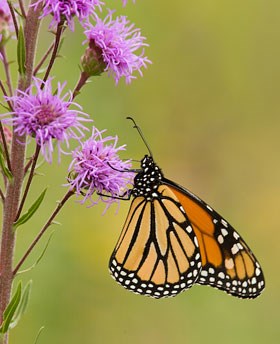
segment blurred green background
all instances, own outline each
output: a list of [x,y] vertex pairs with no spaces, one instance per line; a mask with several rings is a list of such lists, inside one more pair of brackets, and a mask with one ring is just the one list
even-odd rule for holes
[[[99,129],[108,128],[108,134],[119,136],[120,144],[128,144],[124,158],[142,159],[146,149],[126,116],[131,115],[138,121],[152,149],[155,158],[167,177],[187,187],[204,199],[234,225],[248,243],[260,261],[264,270],[267,286],[262,296],[255,300],[240,300],[208,287],[196,286],[175,298],[155,300],[130,293],[115,283],[108,273],[108,261],[122,227],[130,202],[122,202],[118,214],[113,206],[103,217],[104,204],[89,209],[71,200],[57,219],[62,225],[51,228],[55,233],[45,256],[36,269],[22,277],[24,281],[33,280],[32,296],[28,311],[19,325],[11,334],[11,343],[33,343],[40,327],[45,326],[39,344],[54,343],[135,343],[189,344],[208,343],[278,343],[280,333],[279,320],[279,250],[280,235],[279,226],[280,119],[279,115],[280,69],[280,3],[276,0],[211,0],[199,0],[159,1],[137,0],[134,6],[131,0],[123,10],[120,0],[106,3],[109,8],[118,8],[118,14],[127,14],[148,39],[147,55],[154,62],[144,73],[144,77],[134,81],[128,86],[123,82],[116,88],[113,79],[104,75],[95,79],[85,87],[77,100],[92,117]],[[46,176],[38,176],[32,188],[30,204],[47,183],[49,189],[41,214],[19,230],[16,257],[17,262],[64,192],[64,184],[70,158],[66,157],[61,165],[44,166],[41,170]],[[85,47],[80,44],[85,39],[77,26],[75,33],[67,32],[63,51],[64,59],[58,60],[53,75],[60,81],[68,80],[68,88],[73,88],[79,75],[78,63]],[[26,268],[35,261],[47,241],[47,234],[25,264]],[[39,56],[44,52],[52,38],[51,34],[43,33],[40,39]]]

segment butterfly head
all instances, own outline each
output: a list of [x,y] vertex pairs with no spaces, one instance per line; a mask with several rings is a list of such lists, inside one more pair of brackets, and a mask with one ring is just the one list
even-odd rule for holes
[[144,196],[147,200],[151,200],[154,198],[159,196],[157,190],[159,186],[162,182],[163,175],[159,167],[155,163],[151,156],[145,155],[141,162],[141,172],[137,173],[134,179],[134,187],[132,192],[134,196]]

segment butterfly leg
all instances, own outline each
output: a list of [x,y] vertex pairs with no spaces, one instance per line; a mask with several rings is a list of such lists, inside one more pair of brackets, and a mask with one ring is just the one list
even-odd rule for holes
[[131,190],[127,190],[127,191],[123,193],[123,194],[119,196],[115,196],[103,194],[101,193],[97,193],[97,195],[104,197],[109,197],[115,199],[126,200],[130,200],[131,196]]

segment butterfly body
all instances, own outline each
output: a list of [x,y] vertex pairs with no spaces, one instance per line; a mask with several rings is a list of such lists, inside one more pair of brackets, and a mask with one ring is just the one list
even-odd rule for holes
[[154,163],[153,158],[146,155],[141,162],[141,167],[142,171],[137,173],[134,179],[134,188],[132,189],[132,193],[134,197],[141,196],[145,197],[147,201],[152,200],[159,197],[158,188],[162,182],[163,175],[161,171],[158,166]]
[[209,285],[225,291],[231,295],[243,298],[254,298],[260,294],[264,287],[264,278],[259,264],[253,254],[244,241],[228,222],[203,201],[188,190],[165,178],[151,156],[146,155],[141,162],[141,171],[136,174],[131,194],[133,198],[129,212],[121,234],[110,260],[109,267],[112,276],[119,284],[136,293],[157,298],[174,296],[196,284]]

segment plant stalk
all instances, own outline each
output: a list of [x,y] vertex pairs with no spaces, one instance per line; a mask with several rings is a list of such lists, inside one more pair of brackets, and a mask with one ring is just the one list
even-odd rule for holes
[[82,72],[81,72],[79,81],[78,82],[73,92],[73,96],[71,100],[72,100],[79,94],[81,89],[86,83],[90,76],[84,71]]
[[[18,209],[24,175],[25,145],[26,137],[20,136],[14,131],[13,136],[11,152],[11,171],[13,175],[13,179],[8,182],[5,201],[3,209],[3,223],[1,240],[0,263],[0,322],[3,322],[3,313],[9,302],[13,279],[13,261],[15,242],[15,234],[13,229],[13,225]],[[41,5],[38,5],[36,10],[32,7],[29,6],[26,22],[24,30],[26,49],[26,75],[19,78],[18,89],[25,91],[31,84],[36,46],[39,27],[40,22],[39,17],[41,9]],[[8,344],[8,333],[0,340],[0,344]],[[38,1],[36,0],[31,0],[30,6]]]

